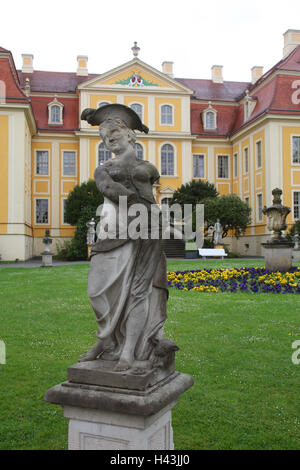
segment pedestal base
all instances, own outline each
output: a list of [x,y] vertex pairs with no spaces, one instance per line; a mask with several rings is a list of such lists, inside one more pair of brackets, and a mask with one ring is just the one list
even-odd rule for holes
[[51,388],[46,392],[45,400],[63,406],[64,416],[70,419],[69,426],[69,449],[91,450],[104,449],[108,450],[121,449],[135,450],[144,449],[158,450],[163,449],[173,449],[173,436],[171,422],[171,410],[175,405],[179,396],[193,385],[193,379],[189,375],[174,372],[169,377],[153,386],[149,387],[142,391],[95,385],[81,384],[68,381]]
[[280,271],[281,272],[287,272],[291,269],[292,265],[292,258],[293,244],[287,243],[263,243],[262,245],[265,250],[264,259],[265,257],[265,266],[267,270],[274,272]]
[[300,249],[294,249],[292,252],[292,256],[294,261],[297,262],[299,262],[300,260]]
[[43,252],[42,255],[42,267],[46,267],[53,266],[53,254],[49,252]]

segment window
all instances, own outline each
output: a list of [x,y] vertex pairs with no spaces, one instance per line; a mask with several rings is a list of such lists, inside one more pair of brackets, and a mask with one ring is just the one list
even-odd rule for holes
[[104,106],[109,104],[109,102],[104,102],[106,101],[98,103],[98,108],[100,108]]
[[166,205],[170,206],[171,204],[171,202],[172,198],[166,197],[161,200],[161,205]]
[[293,214],[294,220],[296,220],[300,218],[300,193],[299,191],[295,191],[293,194]]
[[48,175],[49,169],[49,156],[48,151],[37,151],[36,154],[36,174],[39,175]]
[[64,105],[58,101],[56,97],[55,97],[53,101],[48,104],[48,124],[53,125],[53,124],[58,125],[62,125],[63,123],[63,113]]
[[263,219],[263,211],[262,213],[263,205],[262,194],[258,194],[257,197],[257,213],[258,221],[262,221]]
[[249,159],[248,148],[245,148],[244,151],[244,173],[248,173],[249,171]]
[[67,199],[63,199],[63,210],[62,219],[62,223],[64,224],[68,223],[66,221],[66,203]]
[[143,148],[141,144],[140,143],[136,143],[135,142],[134,147],[137,153],[137,158],[141,160],[143,160]]
[[196,178],[204,178],[205,173],[204,170],[204,155],[193,155],[193,177]]
[[205,114],[205,128],[208,129],[214,129],[216,128],[215,119],[215,113],[211,111],[210,111]]
[[107,150],[105,147],[103,142],[99,144],[98,151],[98,164],[99,166],[104,164],[104,162],[112,158],[112,156],[111,151]]
[[245,197],[245,201],[248,207],[250,207],[249,197]]
[[226,155],[219,155],[218,158],[218,178],[228,178],[229,176],[229,167],[228,156]]
[[250,114],[250,105],[249,101],[246,101],[244,107],[244,119],[247,120],[249,118]]
[[134,103],[130,105],[130,107],[133,111],[137,112],[136,113],[139,117],[142,122],[143,120],[143,106],[141,104],[137,103]]
[[292,148],[293,156],[293,163],[300,163],[300,136],[293,136],[292,140],[293,140]]
[[238,155],[236,152],[233,156],[233,177],[236,178],[237,178],[238,174]]
[[164,175],[174,175],[174,151],[173,147],[169,144],[164,144],[161,150],[161,174]]
[[48,224],[48,199],[36,199],[36,223],[39,224]]
[[262,166],[262,148],[261,141],[257,141],[259,142],[256,142],[256,154],[257,168],[261,168]]
[[172,125],[173,123],[173,111],[172,106],[168,105],[163,105],[161,108],[161,124]]
[[55,105],[51,107],[51,122],[54,123],[60,123],[61,121],[60,111],[60,107],[56,105]]
[[75,176],[76,174],[76,153],[73,151],[64,151],[63,154],[63,175],[66,176]]

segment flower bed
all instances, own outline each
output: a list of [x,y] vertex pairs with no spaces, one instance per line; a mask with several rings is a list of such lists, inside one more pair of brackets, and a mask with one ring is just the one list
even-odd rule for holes
[[254,268],[228,269],[204,269],[196,271],[186,271],[168,272],[168,283],[169,287],[174,287],[178,289],[187,291],[214,292],[238,292],[286,294],[300,294],[300,267],[293,267],[289,273],[273,272],[267,271],[265,268]]

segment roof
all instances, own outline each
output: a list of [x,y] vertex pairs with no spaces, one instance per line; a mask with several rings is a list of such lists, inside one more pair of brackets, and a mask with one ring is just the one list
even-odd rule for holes
[[78,85],[83,82],[99,76],[99,74],[90,74],[87,76],[77,76],[76,73],[62,72],[36,71],[32,73],[22,73],[22,71],[18,71],[18,73],[21,85],[23,87],[25,86],[26,78],[29,78],[30,82],[30,88],[32,92],[40,92],[63,93],[74,93]]
[[237,101],[240,97],[249,87],[252,84],[248,82],[243,82],[225,81],[222,83],[215,83],[211,80],[199,79],[194,79],[176,78],[176,80],[183,84],[194,91],[192,98],[201,100],[232,101]]

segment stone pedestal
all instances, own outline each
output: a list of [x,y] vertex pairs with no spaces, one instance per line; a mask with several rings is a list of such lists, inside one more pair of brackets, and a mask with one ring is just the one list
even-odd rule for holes
[[300,249],[294,249],[292,252],[293,261],[298,262],[300,261]]
[[46,267],[53,266],[53,253],[52,253],[48,251],[44,251],[42,254],[42,267]]
[[289,271],[292,267],[292,260],[293,244],[288,242],[282,242],[284,243],[276,242],[271,242],[269,243],[263,243],[262,245],[265,250],[264,255],[265,261],[265,265],[266,269],[274,272],[278,271],[285,272]]
[[69,450],[95,450],[99,449],[112,450],[120,449],[133,450],[174,450],[171,420],[171,411],[180,395],[194,384],[192,377],[175,371],[157,382],[160,377],[156,375],[154,370],[136,374],[129,372],[115,372],[100,360],[76,364],[68,369],[68,381],[50,388],[46,393],[45,400],[52,403],[62,405],[64,416],[70,419],[69,424]]

